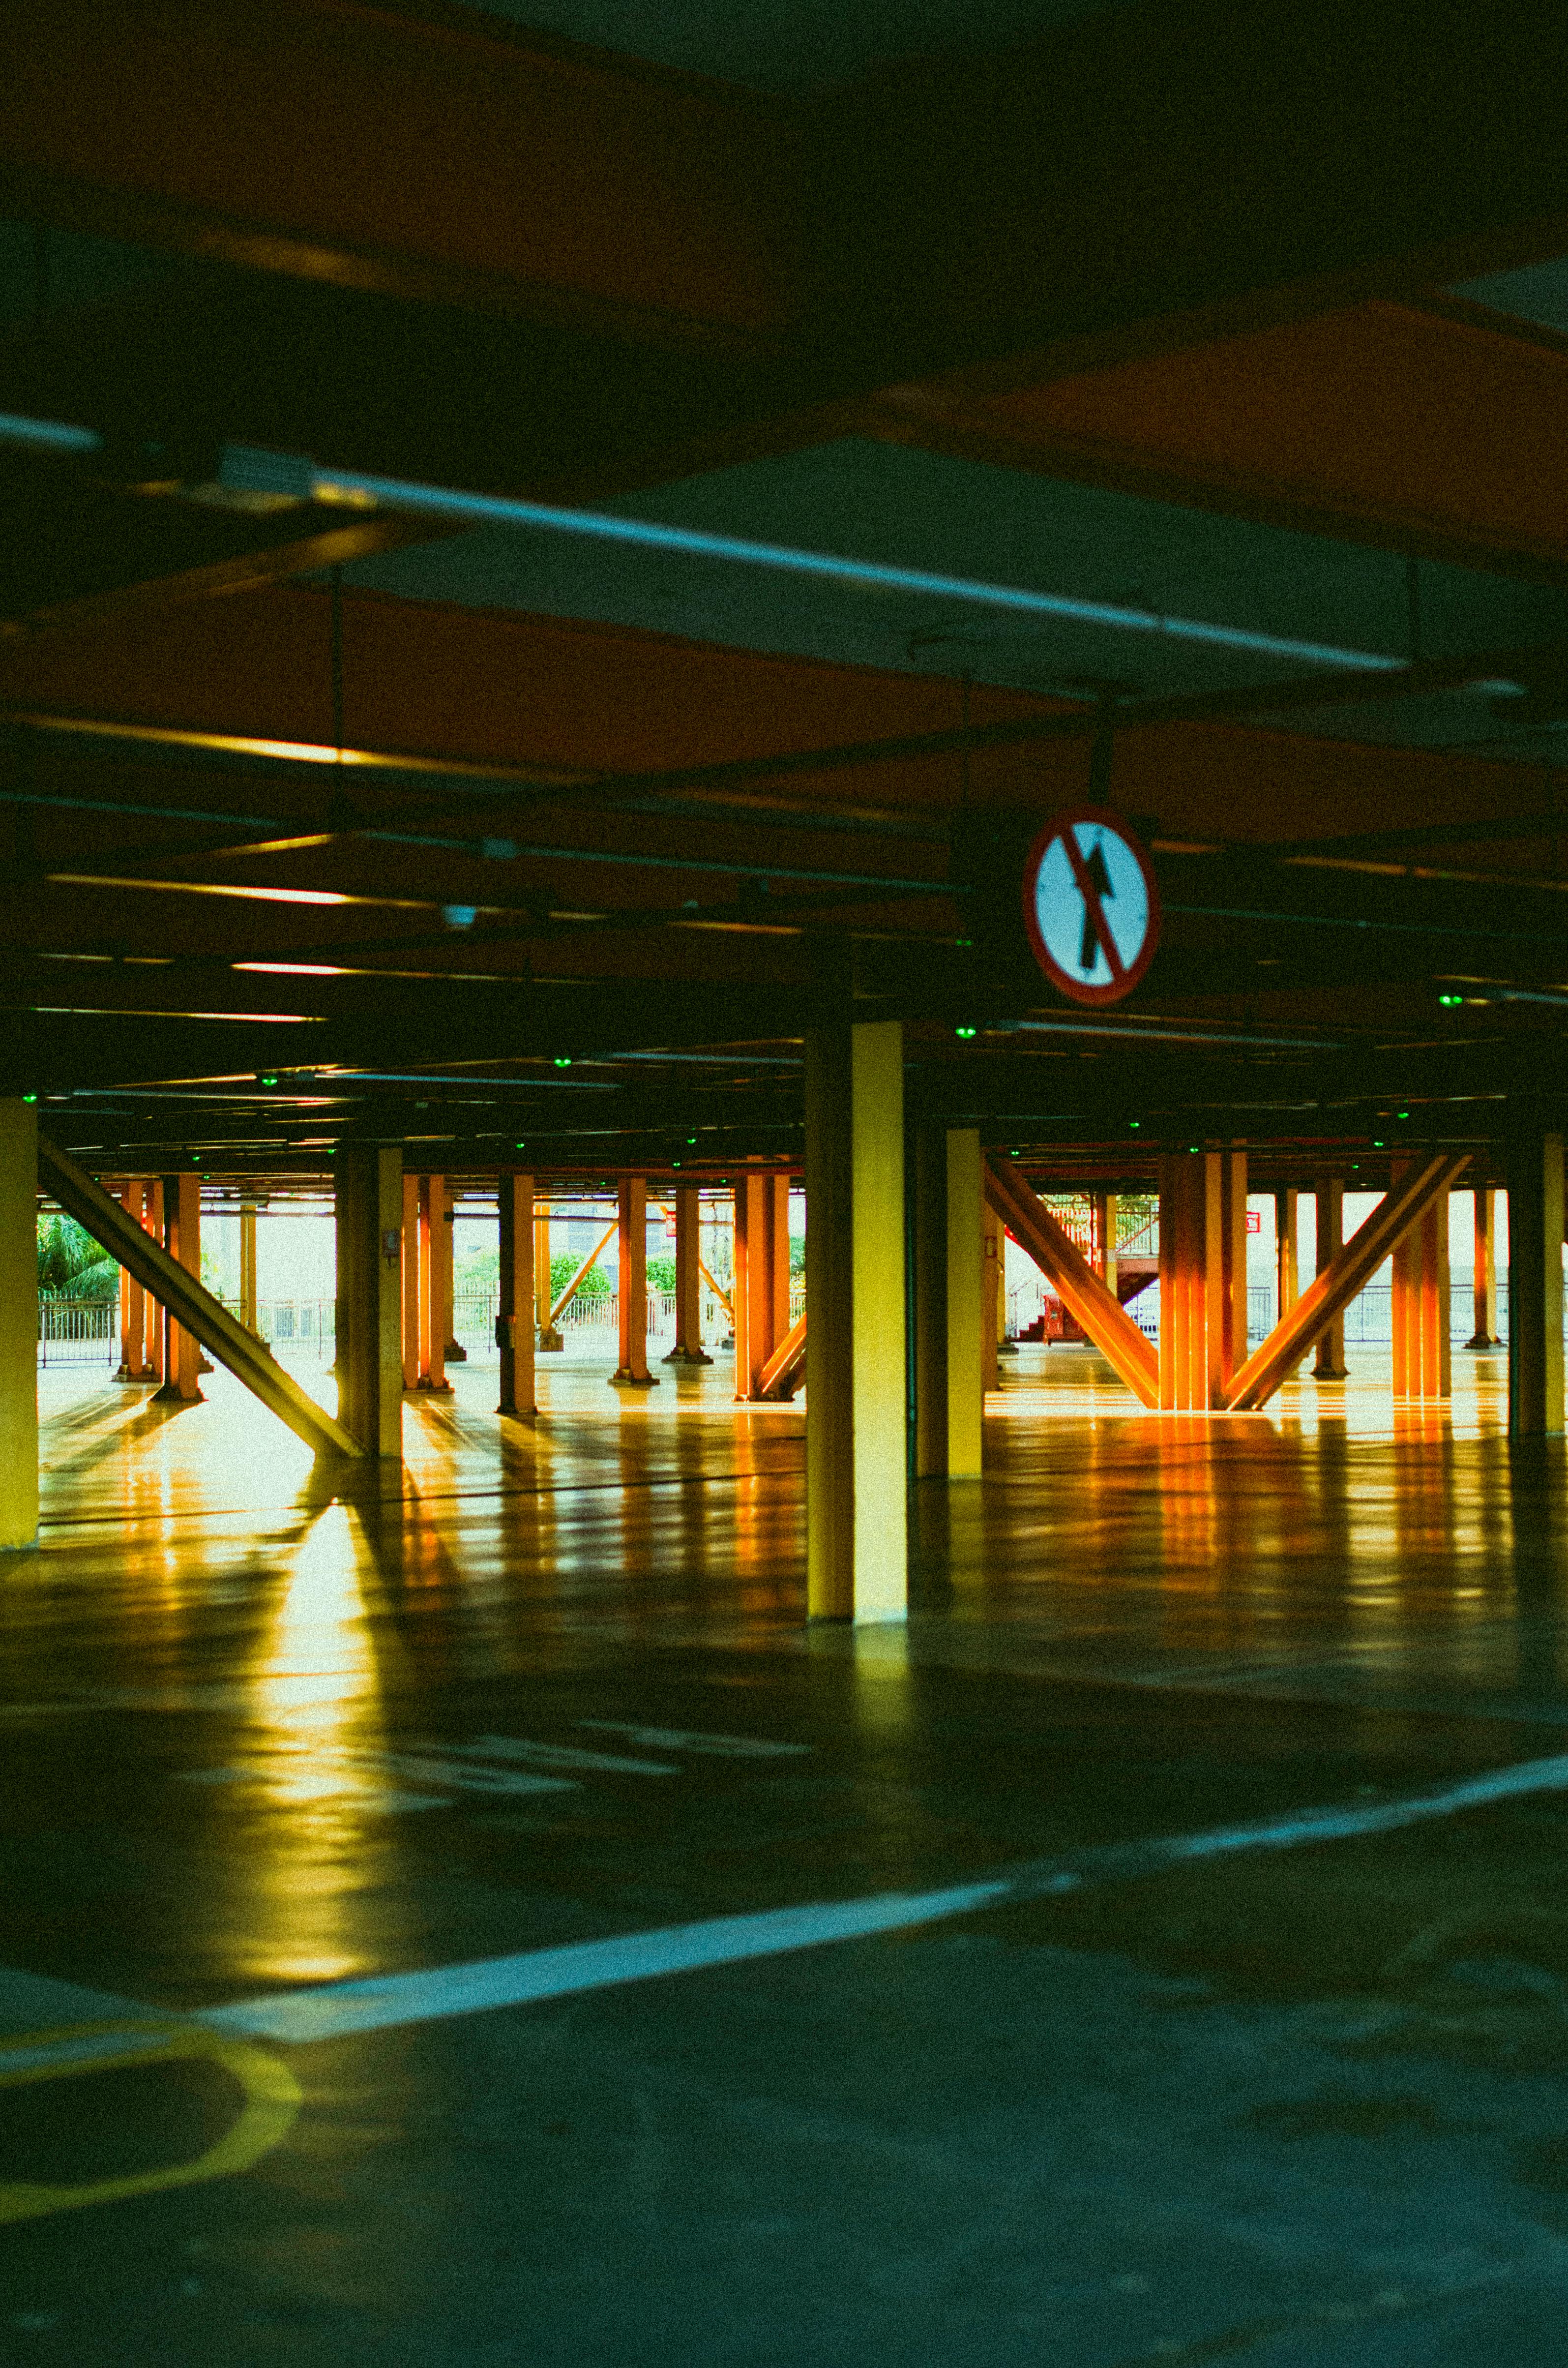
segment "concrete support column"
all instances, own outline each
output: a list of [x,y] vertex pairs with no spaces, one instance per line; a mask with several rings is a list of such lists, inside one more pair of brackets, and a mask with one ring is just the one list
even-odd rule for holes
[[981,1365],[983,1392],[998,1389],[1000,1383],[999,1359],[1002,1333],[1000,1313],[1005,1269],[1005,1230],[1001,1220],[983,1197],[980,1216],[980,1250],[982,1260]]
[[445,1344],[449,1320],[449,1289],[444,1284],[443,1265],[450,1265],[450,1234],[446,1220],[445,1179],[438,1175],[418,1178],[417,1233],[417,1388],[446,1393],[451,1388],[445,1376]]
[[1299,1194],[1293,1188],[1275,1190],[1277,1320],[1280,1320],[1294,1307],[1300,1296],[1298,1235]]
[[915,1205],[916,1477],[978,1477],[982,1462],[983,1321],[981,1150],[978,1131],[927,1129],[917,1137]]
[[390,1459],[401,1458],[403,1363],[402,1268],[403,1257],[403,1214],[407,1201],[399,1152],[351,1145],[338,1153],[335,1201],[339,1420],[369,1453]]
[[[1449,1193],[1444,1190],[1396,1247],[1392,1259],[1391,1318],[1392,1349],[1392,1395],[1397,1398],[1437,1402],[1451,1395],[1451,1360],[1449,1335]],[[1408,1160],[1394,1164],[1393,1180],[1409,1171]]]
[[420,1182],[416,1174],[403,1173],[400,1189],[401,1268],[401,1357],[403,1389],[416,1389],[420,1375]]
[[1111,1295],[1119,1297],[1119,1278],[1116,1248],[1119,1203],[1118,1194],[1099,1193],[1095,1196],[1095,1213],[1096,1235],[1099,1246],[1098,1271]]
[[254,1203],[243,1203],[240,1212],[240,1321],[253,1333],[259,1334],[257,1271],[257,1212]]
[[632,1177],[621,1180],[619,1197],[619,1281],[618,1285],[619,1364],[611,1384],[623,1387],[648,1388],[659,1385],[648,1370],[646,1348],[647,1316],[646,1247],[647,1197],[645,1178]]
[[[163,1309],[153,1294],[143,1292],[143,1377],[162,1384],[168,1377],[165,1359],[166,1333]],[[164,1238],[164,1185],[161,1179],[149,1179],[144,1185],[142,1224],[160,1244]]]
[[743,1178],[735,1188],[732,1297],[735,1346],[735,1395],[738,1401],[756,1397],[762,1370],[789,1330],[789,1177],[753,1173]]
[[455,1204],[453,1191],[444,1182],[441,1195],[442,1221],[435,1244],[440,1259],[440,1271],[436,1280],[444,1364],[467,1362],[467,1351],[455,1338]]
[[0,1549],[27,1548],[36,1542],[39,1512],[37,1366],[39,1317],[37,1235],[37,1115],[34,1107],[15,1097],[0,1099]]
[[1210,1152],[1162,1155],[1159,1167],[1160,1404],[1168,1410],[1206,1410],[1218,1403],[1225,1342],[1222,1163],[1225,1155]]
[[[149,1331],[156,1309],[143,1288],[123,1267],[120,1271],[121,1360],[115,1380],[137,1383],[153,1378],[153,1367],[149,1352]],[[145,1179],[129,1179],[119,1190],[119,1197],[128,1214],[145,1230],[152,1230],[150,1219],[152,1188]]]
[[713,1360],[703,1349],[701,1330],[700,1199],[696,1186],[677,1186],[674,1197],[676,1230],[676,1343],[665,1362],[706,1365]]
[[1473,1193],[1474,1211],[1473,1335],[1464,1345],[1471,1350],[1481,1350],[1499,1346],[1497,1327],[1495,1259],[1495,1211],[1496,1196],[1495,1188],[1476,1188]]
[[499,1413],[530,1417],[536,1410],[535,1378],[535,1250],[534,1182],[531,1175],[503,1173],[498,1181],[499,1251],[499,1303],[495,1335],[500,1353]]
[[[193,1173],[183,1173],[162,1179],[163,1247],[192,1276],[200,1281],[200,1178]],[[187,1404],[199,1402],[202,1396],[199,1383],[201,1348],[194,1336],[176,1322],[165,1310],[162,1311],[163,1351],[163,1378],[159,1396]]]
[[1233,1376],[1246,1360],[1248,1326],[1247,1241],[1247,1154],[1234,1145],[1218,1153],[1220,1192],[1220,1331],[1217,1389],[1211,1404],[1219,1405]]
[[812,1030],[806,1038],[807,1418],[808,1601],[811,1617],[869,1622],[903,1620],[907,1609],[906,1356],[902,1025],[895,1021]]
[[1515,1439],[1562,1434],[1564,1425],[1562,1308],[1563,1158],[1562,1135],[1532,1130],[1509,1143],[1507,1174],[1509,1244],[1509,1431]]
[[[1316,1224],[1315,1275],[1323,1274],[1344,1245],[1343,1179],[1319,1176],[1315,1190]],[[1320,1337],[1312,1372],[1314,1379],[1345,1379],[1346,1374],[1345,1353],[1344,1320],[1342,1315]]]
[[563,1335],[550,1323],[552,1303],[551,1221],[548,1214],[536,1214],[534,1242],[535,1305],[538,1349],[541,1352],[561,1352],[563,1349]]

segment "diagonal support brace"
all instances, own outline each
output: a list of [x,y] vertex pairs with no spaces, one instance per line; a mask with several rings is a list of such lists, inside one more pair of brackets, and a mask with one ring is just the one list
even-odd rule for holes
[[792,1384],[803,1368],[807,1336],[807,1315],[803,1313],[761,1369],[756,1394],[758,1400],[790,1396]]
[[358,1457],[364,1452],[345,1428],[320,1407],[244,1326],[62,1151],[40,1134],[37,1144],[40,1179],[68,1213],[227,1369],[313,1451]]
[[1004,1153],[988,1153],[983,1170],[983,1188],[989,1203],[1056,1289],[1065,1305],[1119,1376],[1146,1407],[1159,1405],[1158,1358],[1153,1346],[1125,1314],[1120,1304]]
[[1385,1195],[1335,1258],[1235,1374],[1224,1399],[1225,1411],[1253,1411],[1262,1406],[1288,1379],[1316,1339],[1362,1290],[1375,1271],[1469,1163],[1469,1152],[1434,1154]]

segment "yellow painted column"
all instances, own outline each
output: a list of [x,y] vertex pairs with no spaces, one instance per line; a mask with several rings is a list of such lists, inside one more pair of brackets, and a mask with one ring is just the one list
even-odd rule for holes
[[1119,1215],[1119,1196],[1111,1192],[1096,1196],[1100,1247],[1100,1275],[1110,1293],[1119,1301],[1117,1243]]
[[1515,1438],[1559,1435],[1564,1429],[1564,1384],[1562,1325],[1563,1163],[1562,1138],[1558,1133],[1530,1131],[1510,1142],[1507,1172],[1509,1248],[1509,1432]]
[[534,1242],[534,1180],[531,1175],[504,1173],[498,1180],[499,1247],[499,1304],[496,1327],[501,1366],[498,1412],[529,1417],[536,1412]]
[[811,1617],[871,1622],[903,1620],[907,1611],[907,1529],[903,1070],[903,1027],[896,1021],[814,1030],[805,1040],[808,1232],[807,1432],[808,1598]]
[[[1315,1274],[1321,1275],[1344,1246],[1343,1180],[1323,1175],[1316,1184],[1316,1227]],[[1321,1335],[1312,1372],[1314,1379],[1346,1379],[1344,1319],[1342,1315]]]
[[1477,1188],[1473,1192],[1474,1211],[1474,1331],[1466,1346],[1470,1349],[1484,1349],[1498,1345],[1496,1303],[1495,1254],[1495,1189]]
[[403,1293],[404,1179],[398,1151],[349,1145],[339,1152],[336,1167],[335,1219],[336,1223],[339,1420],[371,1454],[390,1459],[401,1458],[403,1360]]
[[240,1214],[240,1321],[254,1333],[259,1333],[257,1272],[257,1212],[255,1203],[242,1203]]
[[985,1330],[982,1301],[986,1265],[982,1250],[983,1178],[979,1131],[955,1128],[945,1133],[946,1450],[948,1475],[952,1478],[978,1477],[981,1474],[983,1417]]
[[39,1319],[37,1236],[38,1199],[37,1119],[35,1107],[14,1097],[0,1099],[0,1549],[26,1548],[36,1543],[39,1511],[37,1365]]
[[611,1385],[631,1388],[652,1388],[659,1385],[648,1370],[646,1348],[647,1318],[646,1248],[647,1215],[646,1180],[642,1177],[628,1177],[621,1180],[619,1197],[619,1244],[618,1311],[619,1360]]

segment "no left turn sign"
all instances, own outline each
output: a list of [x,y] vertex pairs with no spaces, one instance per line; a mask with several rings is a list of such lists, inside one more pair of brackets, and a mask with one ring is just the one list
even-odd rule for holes
[[1150,858],[1122,819],[1105,808],[1085,805],[1057,815],[1039,833],[1026,861],[1023,882],[1024,915],[1031,945],[1040,968],[1068,997],[1087,1005],[1114,1003],[1132,991],[1146,972],[1157,944],[1161,921],[1158,894]]

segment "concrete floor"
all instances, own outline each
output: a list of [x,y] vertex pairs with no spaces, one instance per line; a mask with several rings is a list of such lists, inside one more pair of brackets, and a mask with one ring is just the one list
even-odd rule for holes
[[[1396,1413],[1372,1371],[1336,1389],[1299,1383],[1264,1417],[1144,1417],[1087,1352],[1020,1356],[993,1406],[983,1485],[917,1490],[916,1605],[907,1632],[804,1631],[801,1411],[734,1408],[724,1365],[624,1398],[590,1367],[541,1360],[545,1412],[497,1440],[492,1372],[460,1371],[453,1397],[413,1406],[405,1480],[312,1475],[307,1452],[216,1374],[206,1406],[171,1414],[135,1391],[49,1377],[44,1543],[0,1580],[1,1912],[0,2362],[100,2368],[1104,2368],[1236,2359],[1269,2367],[1568,2363],[1568,1763],[1528,1796],[1301,1847],[1298,1811],[1342,1805],[1355,1817],[1566,1748],[1564,1450],[1509,1457],[1496,1359],[1460,1359],[1452,1421]],[[471,1965],[628,1936],[621,1971],[648,1971],[648,1932],[939,1888],[1042,1860],[1080,1887],[903,1930],[476,2010]],[[384,1975],[381,2026],[272,2037],[310,1988]],[[1272,1844],[1172,1865],[1141,1846],[1262,1821]],[[190,2164],[213,2175],[79,2205],[67,2192]],[[95,2068],[162,2012],[173,2056]],[[246,2169],[201,2161],[239,2125]]]

